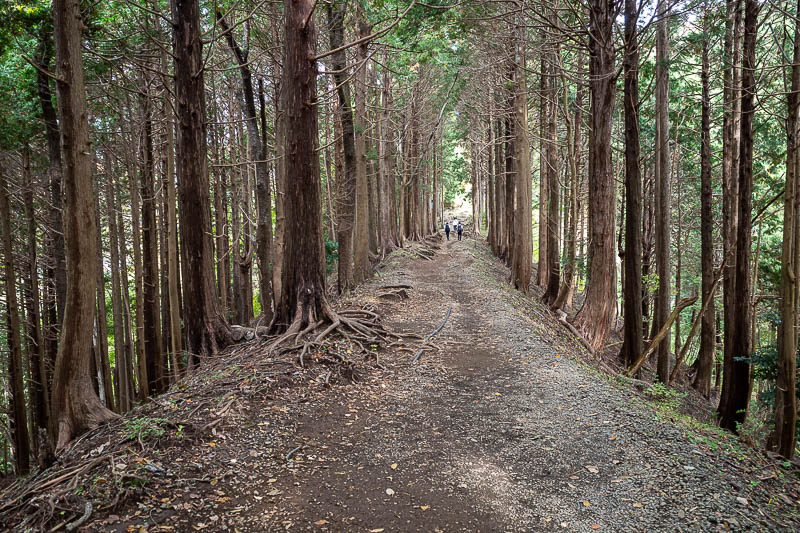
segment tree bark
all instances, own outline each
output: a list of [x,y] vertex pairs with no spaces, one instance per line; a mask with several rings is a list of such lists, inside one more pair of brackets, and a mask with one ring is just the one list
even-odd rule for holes
[[151,106],[149,94],[149,80],[140,95],[140,105],[142,116],[142,132],[140,148],[141,174],[140,188],[142,204],[142,287],[143,329],[140,333],[145,360],[149,394],[160,394],[166,391],[168,385],[164,371],[161,331],[158,265],[157,234],[155,207],[154,163]]
[[[668,30],[669,9],[666,0],[658,0],[658,19],[656,35],[656,117],[655,208],[655,245],[656,267],[658,278],[658,287],[655,297],[653,325],[653,332],[660,330],[666,321],[670,311],[670,197],[669,110],[669,71],[668,67],[669,55]],[[666,384],[669,378],[670,350],[669,334],[657,348],[657,373],[659,381]]]
[[46,430],[49,417],[49,391],[47,379],[48,371],[45,362],[43,350],[40,306],[37,235],[37,228],[33,198],[33,185],[30,167],[30,152],[27,146],[23,149],[23,177],[29,185],[23,188],[23,196],[27,233],[27,243],[28,261],[25,279],[24,294],[27,320],[26,331],[29,361],[29,386],[32,418],[33,446],[35,452],[37,447],[37,428],[42,428]]
[[291,237],[285,243],[282,291],[271,327],[273,332],[300,331],[324,317],[326,303],[325,280],[322,257],[323,249],[321,219],[313,214],[321,211],[320,177],[318,159],[316,152],[317,138],[316,78],[317,70],[315,60],[316,31],[312,15],[315,2],[311,0],[285,0],[285,56],[283,84],[285,88],[286,124],[285,150],[286,186],[286,235]]
[[[741,35],[741,0],[728,0],[726,6],[725,63],[723,95],[724,99],[723,150],[723,257],[726,262],[723,281],[723,309],[724,341],[723,376],[732,375],[734,327],[735,318],[733,314],[734,305],[737,297],[735,287],[735,255],[729,251],[735,248],[738,222],[738,173],[741,131],[741,66],[740,47]],[[720,405],[728,402],[731,380],[723,379],[720,394]]]
[[736,268],[734,282],[736,297],[733,310],[734,324],[732,347],[733,360],[723,380],[729,383],[727,398],[723,397],[718,410],[721,427],[738,434],[740,424],[744,422],[750,398],[749,358],[752,354],[752,331],[750,327],[752,308],[750,304],[752,279],[750,274],[752,189],[753,123],[755,92],[755,52],[757,32],[757,20],[759,8],[757,0],[745,0],[744,38],[742,56],[741,134],[740,142],[738,176],[739,193],[736,250]]
[[[367,118],[366,111],[366,66],[368,45],[366,41],[357,46],[357,59],[355,75],[355,121],[354,130],[355,152],[355,234],[354,257],[354,281],[357,285],[369,278],[371,274],[371,266],[369,258],[369,194],[367,180],[366,139]],[[361,4],[356,4],[359,39],[369,35],[370,29],[366,21]],[[346,127],[343,121],[343,128]]]
[[43,24],[38,39],[37,62],[40,67],[37,71],[37,90],[44,123],[48,150],[48,176],[50,195],[49,226],[50,224],[49,247],[53,263],[47,269],[47,277],[54,286],[55,291],[49,291],[45,303],[45,312],[49,326],[45,331],[46,345],[45,356],[51,365],[55,362],[66,297],[66,273],[63,216],[61,143],[56,109],[53,105],[52,93],[50,85],[50,79],[45,72],[50,70],[54,51],[53,44],[53,37]]
[[[578,231],[577,223],[580,203],[580,190],[579,186],[580,178],[582,141],[581,137],[583,96],[583,84],[577,81],[574,121],[567,120],[567,139],[571,181],[570,186],[570,200],[568,206],[568,214],[569,222],[566,229],[565,239],[566,257],[561,287],[557,298],[552,307],[558,309],[571,305],[575,278]],[[562,68],[562,82],[564,86],[564,93],[565,109],[568,109],[567,102],[567,81]],[[579,51],[577,63],[579,72],[583,72],[584,64],[583,51]]]
[[[778,452],[787,459],[791,459],[795,449],[797,417],[796,378],[798,326],[798,266],[800,262],[800,169],[798,165],[798,131],[800,107],[800,19],[796,19],[791,72],[791,90],[787,96],[787,110],[786,133],[787,137],[786,164],[786,186],[784,196],[784,219],[781,270],[781,297],[780,308],[781,318],[776,389],[774,442]],[[800,2],[798,2],[795,14],[800,14]]]
[[544,302],[549,305],[554,304],[558,296],[561,280],[560,264],[561,258],[559,238],[560,232],[560,184],[558,176],[559,171],[557,125],[557,91],[556,66],[560,61],[560,49],[558,44],[554,44],[554,49],[548,53],[549,62],[546,97],[548,101],[546,148],[547,191],[547,209],[546,226],[547,252],[546,256],[547,280],[546,290],[543,296]]
[[230,328],[218,310],[214,287],[212,242],[206,145],[205,102],[202,45],[198,0],[172,0],[174,70],[178,135],[177,139],[179,199],[181,223],[181,254],[184,267],[183,290],[187,344],[191,365],[199,363],[200,357],[215,353],[232,342]]
[[701,276],[702,300],[706,310],[701,319],[700,346],[698,356],[697,370],[692,386],[706,398],[711,396],[711,379],[715,350],[715,313],[714,293],[712,289],[713,277],[714,246],[713,239],[713,189],[711,172],[710,125],[709,57],[709,43],[704,39],[702,47],[701,89],[702,93],[701,126]]
[[[524,26],[522,20],[518,20],[516,29],[516,46],[514,63],[515,75],[513,106],[514,116],[514,162],[516,205],[514,220],[514,246],[512,264],[512,276],[515,288],[528,295],[531,280],[532,246],[531,180],[530,151],[527,123],[528,108],[527,103],[528,94],[526,77],[524,43],[522,34]],[[558,256],[558,251],[550,249],[548,257],[554,253]],[[556,131],[553,123],[552,132]],[[558,285],[556,279],[556,291]]]
[[590,4],[590,59],[591,127],[589,172],[588,187],[590,191],[588,210],[589,242],[589,277],[584,303],[574,320],[575,325],[594,349],[599,349],[605,344],[616,309],[615,244],[614,240],[616,220],[616,193],[612,169],[611,138],[615,93],[613,25],[616,15],[615,3],[609,0],[592,0]]
[[623,286],[624,298],[624,320],[623,343],[620,355],[621,360],[626,367],[630,368],[641,353],[643,333],[642,324],[642,193],[641,173],[639,164],[640,150],[639,98],[638,75],[639,71],[638,14],[636,0],[625,0],[625,30],[624,93],[625,141],[625,232],[624,268],[625,282]]
[[55,367],[51,403],[52,413],[49,431],[55,450],[63,449],[70,440],[84,431],[113,418],[114,414],[103,406],[92,387],[90,371],[92,335],[95,305],[97,243],[96,238],[97,219],[93,204],[91,157],[82,58],[82,25],[78,0],[53,0],[54,34],[58,80],[57,84],[61,142],[63,149],[63,181],[66,193],[64,225],[67,274],[67,291],[61,335]]
[[[331,61],[334,72],[334,80],[337,87],[338,116],[341,129],[341,139],[343,159],[343,173],[336,176],[336,191],[338,223],[337,228],[338,254],[338,293],[343,294],[349,292],[355,285],[354,277],[353,248],[354,225],[356,213],[357,153],[355,141],[353,113],[350,97],[345,51],[332,54]],[[328,3],[327,10],[330,46],[332,50],[340,48],[344,40],[344,19],[346,12],[345,0],[341,0],[332,5]]]

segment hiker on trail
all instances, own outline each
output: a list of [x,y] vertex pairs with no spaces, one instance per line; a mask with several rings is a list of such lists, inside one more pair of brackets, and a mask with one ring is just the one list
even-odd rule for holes
[[459,223],[457,227],[458,239],[460,241],[462,240],[463,226],[463,225]]
[[445,230],[446,235],[448,242],[450,239],[450,233],[451,229],[449,223],[446,223]]

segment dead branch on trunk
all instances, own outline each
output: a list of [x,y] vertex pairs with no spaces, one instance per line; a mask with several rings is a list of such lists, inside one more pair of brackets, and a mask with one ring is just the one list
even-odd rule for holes
[[632,376],[636,374],[649,356],[654,352],[656,348],[667,335],[672,325],[679,316],[681,311],[692,304],[697,300],[698,296],[686,297],[679,301],[677,305],[673,310],[668,319],[656,336],[653,339],[649,345],[639,357],[631,368],[627,372],[628,376]]

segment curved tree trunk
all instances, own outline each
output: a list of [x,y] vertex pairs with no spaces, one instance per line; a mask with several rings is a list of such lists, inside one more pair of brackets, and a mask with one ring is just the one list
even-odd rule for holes
[[114,413],[104,407],[93,389],[90,372],[92,337],[94,319],[97,266],[96,216],[93,201],[91,158],[92,151],[89,140],[83,68],[81,56],[82,44],[79,0],[54,0],[53,7],[55,46],[59,80],[57,84],[63,158],[63,181],[66,193],[64,225],[66,246],[67,290],[63,323],[54,373],[51,403],[52,413],[49,430],[55,449],[60,450],[75,436],[114,417]]

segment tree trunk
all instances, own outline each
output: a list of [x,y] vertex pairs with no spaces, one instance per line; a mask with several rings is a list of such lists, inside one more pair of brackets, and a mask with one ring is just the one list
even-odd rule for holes
[[[778,373],[776,385],[775,424],[774,442],[778,452],[787,459],[791,459],[795,448],[797,417],[796,378],[796,362],[798,331],[798,286],[797,277],[800,273],[797,267],[800,262],[800,170],[798,166],[798,129],[800,106],[800,19],[796,19],[791,74],[791,90],[787,97],[787,114],[786,131],[787,137],[786,168],[786,186],[784,196],[784,219],[781,270],[781,300],[780,304],[781,324],[779,331]],[[800,15],[800,2],[798,2],[796,13]]]
[[215,353],[232,342],[230,328],[218,310],[214,286],[210,207],[206,150],[205,102],[202,45],[198,0],[172,0],[172,18],[174,22],[174,70],[178,135],[177,139],[179,196],[181,225],[181,254],[184,267],[183,290],[187,344],[191,365],[199,363],[200,357]]
[[[354,130],[355,152],[355,234],[354,257],[354,281],[356,285],[369,278],[371,274],[371,266],[369,258],[369,194],[367,182],[366,141],[367,116],[366,111],[366,81],[367,41],[357,46],[357,59],[355,75],[355,121]],[[362,38],[370,33],[361,5],[357,4],[358,37]],[[346,127],[343,120],[343,128]]]
[[103,269],[104,261],[102,250],[102,238],[100,228],[101,222],[99,218],[100,210],[99,199],[100,193],[99,186],[94,188],[93,194],[94,200],[94,210],[98,217],[98,222],[96,228],[97,252],[96,259],[98,266],[96,282],[96,317],[94,327],[95,360],[101,400],[108,409],[114,410],[114,397],[108,348],[107,313],[106,307],[105,278]]
[[50,80],[46,72],[51,70],[51,61],[53,57],[53,36],[47,30],[47,26],[43,24],[38,39],[37,62],[40,67],[37,71],[37,88],[47,142],[49,167],[47,172],[50,192],[50,201],[49,220],[50,230],[49,248],[53,264],[47,268],[47,278],[56,290],[49,290],[45,303],[45,314],[49,326],[45,331],[46,348],[45,353],[46,360],[52,365],[55,361],[66,299],[66,271],[63,220],[62,169],[61,143],[56,109],[53,104]]
[[18,475],[26,475],[30,469],[30,444],[23,377],[21,326],[17,296],[16,271],[11,230],[10,195],[6,175],[0,170],[0,231],[2,235],[4,276],[8,334],[7,341],[9,350],[8,361],[8,380],[11,390],[9,414],[13,413],[13,422],[9,423],[13,434],[16,469]]
[[143,127],[140,147],[141,173],[140,185],[142,205],[142,245],[143,327],[141,331],[149,394],[160,394],[166,391],[167,387],[166,377],[163,371],[163,358],[161,333],[158,270],[157,233],[155,210],[154,164],[151,112],[151,103],[149,95],[149,82],[145,82],[147,85],[140,94],[140,103]]
[[59,79],[57,83],[61,140],[63,151],[63,177],[66,194],[64,222],[67,274],[67,290],[63,324],[55,367],[51,402],[52,412],[49,431],[55,450],[61,450],[73,438],[83,432],[113,418],[114,414],[103,406],[91,385],[90,355],[95,305],[97,243],[96,238],[97,222],[93,202],[91,155],[82,59],[82,25],[78,0],[53,0],[54,35]]
[[273,298],[274,302],[279,301],[282,291],[281,283],[285,242],[286,208],[286,178],[284,146],[286,132],[285,97],[280,67],[276,64],[274,68],[274,84],[275,88],[273,97],[275,117],[274,121],[275,151],[275,234],[272,261],[272,276]]
[[[669,142],[669,75],[667,63],[669,59],[668,36],[669,9],[666,0],[658,0],[658,20],[656,36],[656,117],[655,208],[655,245],[656,267],[658,278],[658,287],[655,297],[653,324],[653,332],[660,330],[665,323],[670,312],[670,187]],[[659,381],[666,384],[669,376],[670,352],[669,334],[657,348],[657,373]]]
[[706,398],[711,396],[711,379],[715,350],[715,317],[714,290],[712,292],[714,251],[713,234],[713,188],[711,174],[709,70],[709,43],[704,40],[702,47],[701,89],[702,93],[701,128],[701,276],[702,300],[706,310],[701,319],[700,345],[697,362],[697,369],[692,386]]
[[[356,211],[357,155],[355,140],[353,112],[351,105],[345,51],[332,54],[331,61],[334,72],[334,80],[337,87],[338,116],[341,129],[341,140],[343,159],[343,171],[340,175],[337,171],[336,190],[338,223],[337,228],[338,254],[338,293],[343,294],[349,292],[354,286],[353,240]],[[345,0],[339,0],[335,6],[328,4],[327,11],[330,45],[331,49],[339,49],[344,43],[344,19],[346,12]]]
[[626,53],[624,63],[625,168],[625,231],[624,270],[625,282],[623,286],[624,298],[624,322],[623,343],[620,355],[621,360],[626,367],[630,368],[642,351],[643,330],[642,325],[642,234],[642,192],[641,173],[639,164],[640,150],[639,98],[638,75],[639,70],[638,11],[635,0],[625,0],[625,29]]
[[119,232],[117,224],[117,210],[112,183],[113,177],[106,182],[106,209],[108,213],[108,230],[110,245],[110,259],[112,290],[112,310],[114,329],[115,377],[116,386],[115,396],[118,413],[125,413],[133,407],[133,394],[130,386],[131,382],[129,373],[130,369],[126,349],[123,316],[123,305],[121,292],[120,273],[121,266],[119,254]]
[[30,167],[30,152],[27,146],[23,149],[23,177],[29,185],[23,188],[23,196],[27,233],[27,243],[28,260],[24,291],[27,321],[26,332],[30,371],[29,384],[32,418],[33,446],[36,451],[38,441],[36,438],[37,428],[47,429],[49,414],[49,392],[47,380],[48,374],[44,359],[42,337],[39,288],[37,229],[33,199],[33,185]]
[[[239,68],[242,84],[243,108],[247,130],[247,139],[250,156],[256,159],[255,168],[257,214],[256,231],[256,251],[260,274],[259,279],[259,289],[262,313],[268,323],[271,319],[272,295],[270,262],[272,235],[271,197],[267,158],[267,148],[258,129],[253,82],[248,59],[249,49],[242,50],[236,41],[221,12],[217,10],[217,19],[224,32],[227,43]],[[262,101],[262,113],[264,106]],[[244,26],[249,29],[249,25]]]
[[[532,234],[530,146],[528,136],[527,120],[528,110],[527,101],[528,95],[526,79],[524,42],[522,36],[523,29],[522,21],[518,20],[516,30],[515,70],[514,99],[514,164],[516,204],[514,220],[514,247],[512,263],[512,276],[515,288],[528,295],[530,285],[532,254]],[[550,249],[548,257],[554,253],[558,257],[558,251]],[[552,123],[552,133],[556,126]],[[556,279],[556,291],[558,285]]]
[[560,63],[560,47],[555,43],[554,48],[549,54],[549,62],[546,97],[549,103],[547,116],[546,155],[547,185],[547,209],[546,224],[547,252],[546,256],[547,274],[547,284],[543,299],[546,304],[551,305],[555,303],[560,289],[560,267],[561,259],[559,238],[560,232],[560,184],[558,176],[558,170],[557,103],[556,63]]
[[[581,161],[581,138],[583,95],[583,85],[577,81],[574,121],[567,120],[567,141],[571,180],[570,189],[570,198],[568,206],[568,215],[569,221],[565,233],[566,258],[564,268],[562,283],[558,296],[552,307],[556,309],[560,309],[571,305],[574,288],[574,282],[576,266],[576,253],[578,234],[577,222],[580,202],[579,189]],[[564,92],[565,110],[568,109],[567,103],[568,91],[566,76],[562,68],[562,82],[564,86]],[[579,72],[583,71],[584,60],[582,51],[579,52],[577,61]]]
[[736,268],[734,282],[736,297],[732,311],[735,322],[733,326],[732,354],[734,359],[724,377],[724,382],[729,383],[728,396],[721,398],[719,409],[720,427],[738,433],[740,423],[744,422],[750,398],[749,379],[749,358],[752,354],[752,332],[750,326],[752,308],[750,304],[752,279],[750,275],[752,187],[753,122],[755,91],[755,52],[757,32],[757,20],[759,8],[757,0],[745,0],[744,40],[742,58],[741,137],[740,141],[738,175],[739,193],[736,250]]
[[285,150],[286,160],[286,235],[284,263],[281,294],[271,328],[274,332],[299,331],[314,324],[324,316],[326,302],[322,255],[323,251],[321,220],[313,214],[321,211],[320,179],[318,159],[316,151],[318,128],[317,124],[316,91],[317,69],[315,59],[316,32],[312,16],[314,0],[285,0],[285,55],[283,84],[285,88],[286,124]]
[[616,213],[615,200],[616,192],[612,169],[611,136],[616,85],[614,73],[614,45],[612,36],[615,17],[614,3],[607,0],[591,0],[590,7],[591,34],[590,41],[590,85],[592,122],[591,127],[589,172],[588,187],[590,191],[588,210],[589,240],[589,277],[584,303],[574,320],[576,326],[594,349],[599,349],[605,344],[616,309],[615,245],[614,241]]
[[505,138],[504,138],[502,122],[499,118],[495,122],[495,143],[494,147],[495,151],[495,195],[497,223],[495,228],[497,241],[495,253],[498,257],[503,258],[506,252],[507,242],[506,211],[506,181],[504,151]]
[[[539,147],[539,200],[538,243],[537,286],[544,287],[548,284],[549,267],[548,258],[548,218],[549,214],[548,205],[548,196],[549,192],[548,183],[549,172],[547,167],[548,161],[548,156],[547,152],[549,144],[547,140],[550,115],[549,108],[555,105],[549,101],[548,55],[544,50],[541,54],[540,67],[540,87],[539,132],[540,138]],[[546,46],[547,31],[542,31],[542,47]]]
[[[735,255],[730,251],[735,248],[738,222],[738,171],[740,155],[741,121],[741,89],[740,85],[741,71],[740,43],[741,39],[741,0],[728,0],[726,7],[725,64],[731,66],[725,69],[723,81],[723,95],[726,100],[724,108],[723,163],[723,256],[725,263],[723,283],[723,308],[724,340],[723,376],[732,375],[732,366],[734,362],[733,343],[735,318],[733,312],[735,302],[737,298],[735,286]],[[728,402],[731,380],[723,379],[720,396],[720,406]]]
[[[517,182],[515,174],[514,158],[516,153],[515,148],[515,134],[516,120],[514,94],[516,90],[514,86],[514,65],[512,61],[508,66],[509,71],[507,73],[508,88],[506,98],[505,137],[505,170],[506,178],[505,182],[506,218],[506,232],[507,240],[503,258],[507,266],[511,268],[516,236],[515,227],[515,187]],[[512,282],[516,283],[512,277]]]

